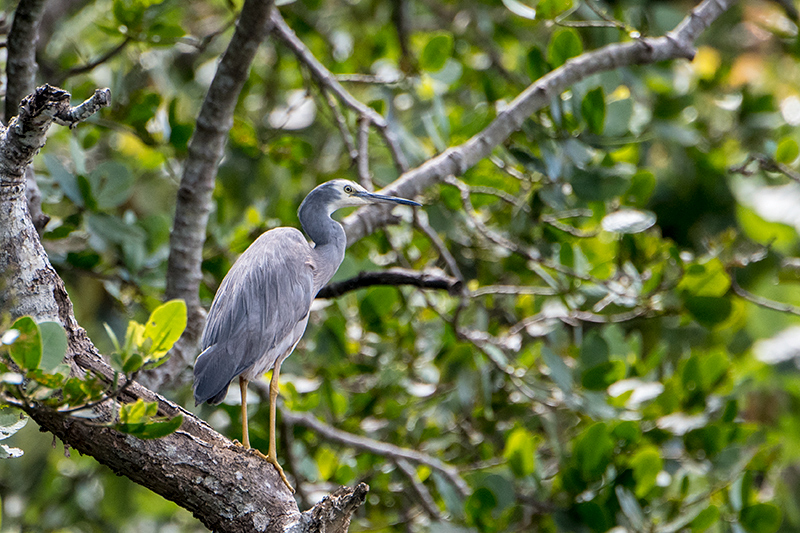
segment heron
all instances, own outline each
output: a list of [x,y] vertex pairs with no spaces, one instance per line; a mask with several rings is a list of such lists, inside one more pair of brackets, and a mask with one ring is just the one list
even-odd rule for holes
[[319,290],[333,277],[344,259],[347,237],[342,225],[330,216],[340,208],[378,203],[389,203],[420,206],[416,201],[373,193],[351,180],[335,179],[319,185],[308,194],[298,209],[298,217],[302,227],[313,243],[309,242],[297,228],[279,227],[264,232],[241,254],[222,281],[209,310],[201,341],[202,350],[195,361],[193,393],[196,405],[206,402],[213,405],[222,402],[233,379],[238,376],[241,400],[242,446],[250,448],[247,411],[247,384],[273,369],[269,387],[269,445],[265,459],[273,465],[290,491],[294,491],[276,458],[276,408],[281,364],[293,351],[306,330],[311,304]]

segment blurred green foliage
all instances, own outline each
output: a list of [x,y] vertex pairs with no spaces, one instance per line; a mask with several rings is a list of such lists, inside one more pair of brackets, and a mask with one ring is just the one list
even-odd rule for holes
[[[316,306],[303,341],[282,369],[284,406],[353,433],[426,453],[457,467],[471,491],[463,496],[442,473],[416,464],[416,480],[433,498],[437,513],[424,509],[403,470],[386,458],[341,445],[300,426],[279,428],[279,457],[298,482],[304,507],[339,484],[370,483],[370,495],[350,526],[352,531],[498,532],[503,531],[674,531],[755,532],[800,531],[800,381],[797,307],[800,303],[800,186],[797,181],[800,110],[798,26],[776,3],[751,2],[735,7],[703,34],[695,60],[616,69],[576,83],[476,166],[426,193],[420,219],[380,231],[351,247],[336,279],[394,264],[418,269],[450,267],[421,227],[427,222],[442,239],[471,291],[466,298],[391,286],[359,291]],[[39,40],[42,81],[56,79],[80,101],[101,85],[112,88],[113,106],[74,131],[55,127],[34,166],[50,221],[43,239],[51,260],[66,283],[79,321],[103,353],[129,353],[110,341],[103,324],[121,336],[131,320],[143,323],[162,300],[174,199],[197,111],[230,36],[240,2],[91,0],[76,4]],[[291,28],[351,93],[386,116],[412,166],[475,135],[526,85],[584,51],[670,30],[687,14],[691,4],[655,2],[486,1],[408,0],[398,2],[299,0],[280,7]],[[271,39],[261,47],[241,96],[218,175],[204,256],[201,296],[208,303],[233,261],[261,232],[279,225],[297,225],[296,209],[305,194],[322,180],[358,176],[328,100],[290,51]],[[9,440],[26,455],[0,462],[1,531],[196,531],[204,529],[185,512],[82,457],[66,458],[29,424]],[[390,154],[374,131],[369,138],[369,165],[377,186],[386,185],[398,176]],[[223,406],[197,408],[199,415],[233,438],[241,438],[234,394]],[[250,415],[252,445],[267,449],[267,403],[254,403]],[[117,47],[120,51],[87,72],[77,69]],[[602,20],[593,7],[615,21],[596,28],[569,23]],[[123,415],[134,424],[148,409],[135,404]],[[190,407],[190,390],[161,391]],[[344,125],[355,133],[358,118],[345,110]],[[395,2],[410,23],[398,32]],[[761,298],[789,307],[794,313],[767,308]],[[372,82],[346,81],[349,74],[369,74]]]

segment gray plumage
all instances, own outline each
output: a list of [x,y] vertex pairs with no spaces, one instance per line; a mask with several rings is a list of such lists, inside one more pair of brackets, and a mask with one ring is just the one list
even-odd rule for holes
[[214,298],[202,338],[202,353],[198,356],[194,370],[194,396],[197,404],[204,402],[215,404],[223,401],[231,381],[238,376],[248,381],[258,378],[290,355],[305,331],[311,304],[318,291],[333,277],[344,257],[346,238],[343,227],[330,216],[338,208],[378,202],[391,202],[412,205],[421,205],[412,201],[370,193],[354,182],[337,179],[318,186],[305,199],[297,211],[302,227],[315,244],[310,244],[298,229],[283,227],[270,230],[261,235],[238,259],[225,277]]

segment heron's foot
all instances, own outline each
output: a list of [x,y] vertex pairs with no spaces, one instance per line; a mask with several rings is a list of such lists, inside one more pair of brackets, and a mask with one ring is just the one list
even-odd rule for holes
[[250,448],[250,451],[254,454],[265,460],[271,464],[276,468],[278,473],[285,484],[289,489],[292,494],[295,490],[288,480],[281,466],[276,459],[264,454],[256,448]]
[[288,480],[282,468],[278,462],[276,458],[269,455],[263,457],[276,468],[279,475],[292,494],[294,494],[295,490]]
[[244,447],[244,445],[237,439],[232,440],[233,444],[242,447]]

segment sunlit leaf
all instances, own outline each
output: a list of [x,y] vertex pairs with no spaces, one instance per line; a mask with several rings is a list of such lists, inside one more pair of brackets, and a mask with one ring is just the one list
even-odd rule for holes
[[653,226],[656,222],[656,216],[651,212],[632,209],[621,209],[605,216],[601,222],[602,228],[606,231],[627,234],[631,234],[643,232]]
[[142,343],[151,338],[152,344],[149,351],[154,359],[158,359],[167,353],[182,334],[187,325],[187,315],[186,306],[183,300],[172,300],[154,309],[144,327]]
[[512,471],[517,477],[524,477],[533,473],[535,466],[535,439],[533,435],[524,428],[520,427],[513,430],[508,437],[505,445],[505,449],[503,453],[504,457],[508,461]]
[[780,141],[777,147],[775,155],[776,160],[781,163],[789,164],[795,161],[800,154],[800,148],[795,140],[789,137],[786,137]]
[[454,45],[453,38],[450,33],[440,32],[433,35],[428,41],[424,47],[420,56],[419,62],[422,69],[431,72],[435,72],[441,70],[447,60],[452,54]]
[[508,10],[516,15],[530,20],[535,20],[536,16],[536,9],[527,5],[526,5],[518,0],[501,0]]

